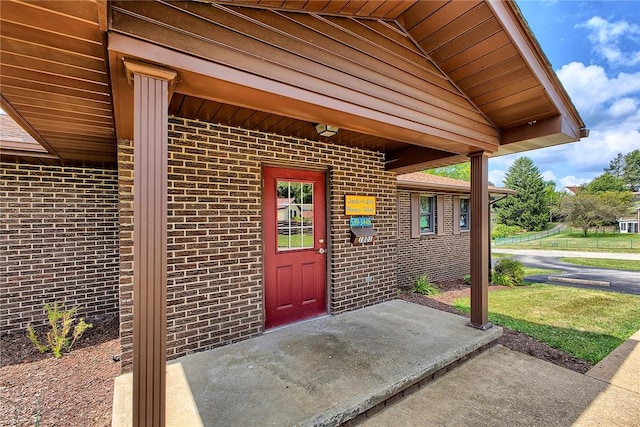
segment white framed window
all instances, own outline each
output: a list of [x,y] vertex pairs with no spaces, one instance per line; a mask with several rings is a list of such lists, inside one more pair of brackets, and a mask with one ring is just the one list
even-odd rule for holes
[[435,198],[431,196],[422,196],[422,194],[419,198],[419,217],[420,233],[421,235],[434,233],[435,231],[434,210]]
[[459,201],[460,204],[459,209],[459,231],[469,231],[470,227],[470,202],[468,198],[460,198]]
[[443,212],[444,200],[444,196],[439,195],[411,193],[411,238],[417,238],[424,236],[442,235],[444,228],[444,216]]

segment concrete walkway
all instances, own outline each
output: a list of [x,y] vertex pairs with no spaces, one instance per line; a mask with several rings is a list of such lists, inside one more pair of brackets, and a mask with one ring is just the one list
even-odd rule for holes
[[367,419],[362,425],[369,427],[406,426],[626,426],[640,426],[640,330],[586,374],[582,375],[521,353],[512,351],[500,346],[492,348],[402,400]]
[[[467,318],[399,300],[395,300],[336,316],[330,316],[272,331],[253,339],[181,358],[167,367],[167,426],[334,426],[346,422],[386,401],[414,384],[427,381],[446,372],[443,368],[492,342],[503,333],[498,326],[484,332],[467,326]],[[115,383],[113,426],[131,426],[131,373],[117,378]]]

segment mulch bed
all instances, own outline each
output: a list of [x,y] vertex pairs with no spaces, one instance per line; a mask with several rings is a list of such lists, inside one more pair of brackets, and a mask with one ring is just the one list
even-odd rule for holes
[[52,355],[39,353],[24,333],[16,334],[3,334],[0,338],[0,396],[2,396],[0,407],[0,426],[35,426],[38,421],[40,426],[111,426],[111,416],[114,378],[120,374],[120,364],[119,360],[120,348],[118,318],[113,316],[100,319],[89,319],[93,325],[76,343],[72,351],[59,359],[55,359]]
[[[117,316],[101,319],[90,319],[94,326],[85,333],[71,352],[56,360],[51,354],[40,354],[23,334],[5,334],[0,337],[0,393],[2,397],[0,407],[0,426],[34,426],[39,419],[39,426],[111,426],[111,418],[114,378],[120,374],[120,345]],[[504,328],[504,334],[497,342],[502,345],[577,372],[583,373],[590,369],[590,365],[563,352],[552,348],[521,333]],[[401,294],[400,299],[461,315],[452,305],[454,299],[469,296],[470,288],[459,281],[437,284],[443,293],[432,298],[417,294]],[[490,292],[499,291],[506,288],[491,286]]]
[[[572,356],[560,350],[555,349],[522,333],[503,327],[504,334],[496,342],[512,350],[521,352],[571,370],[581,373],[586,373],[592,366],[588,363]],[[461,281],[452,281],[435,284],[443,293],[439,295],[429,297],[419,294],[410,294],[404,293],[400,295],[401,299],[451,313],[467,316],[453,306],[453,300],[470,296],[470,288]],[[500,286],[489,286],[489,292],[501,291],[507,288]]]

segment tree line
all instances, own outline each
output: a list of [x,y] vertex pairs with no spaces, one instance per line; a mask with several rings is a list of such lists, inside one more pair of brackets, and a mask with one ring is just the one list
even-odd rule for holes
[[[554,181],[544,181],[539,170],[532,160],[527,157],[517,158],[505,175],[504,186],[518,192],[496,203],[494,212],[497,222],[509,226],[516,226],[525,231],[542,231],[549,222],[564,221],[581,230],[586,237],[590,228],[612,225],[617,225],[618,219],[629,213],[632,205],[634,191],[640,191],[640,150],[636,149],[626,154],[618,153],[601,174],[588,183],[577,188],[574,194],[570,194],[562,189],[556,190]],[[460,179],[469,180],[469,163],[428,171],[428,173]]]

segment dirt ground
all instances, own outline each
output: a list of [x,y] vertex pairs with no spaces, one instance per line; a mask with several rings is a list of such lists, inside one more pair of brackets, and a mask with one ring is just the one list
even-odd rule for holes
[[32,426],[36,425],[45,426],[110,426],[114,378],[120,374],[118,318],[114,316],[101,319],[91,319],[92,326],[76,343],[71,352],[56,360],[51,354],[40,354],[28,340],[25,334],[5,334],[0,337],[0,426]]
[[[25,334],[6,334],[0,337],[0,426],[34,426],[38,420],[40,426],[110,426],[114,378],[120,374],[118,318],[111,317],[99,320],[91,319],[93,325],[77,343],[72,352],[64,355],[61,359],[55,359],[49,354],[40,354],[28,340]],[[517,332],[505,328],[503,337],[499,338],[499,343],[513,350],[519,351],[577,372],[583,373],[590,369],[590,365]],[[417,294],[401,294],[402,299],[441,310],[460,314],[451,304],[455,298],[469,296],[469,287],[460,282],[450,282],[437,285],[444,291],[440,296],[428,297]],[[500,291],[503,287],[490,287],[491,292]]]

